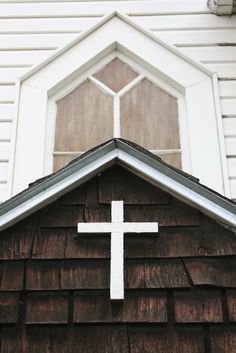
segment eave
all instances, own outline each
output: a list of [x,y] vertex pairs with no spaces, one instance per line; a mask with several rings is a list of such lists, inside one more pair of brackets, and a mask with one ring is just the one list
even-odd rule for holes
[[175,197],[198,209],[205,214],[216,220],[221,222],[227,226],[234,228],[236,227],[236,204],[230,200],[202,185],[194,178],[183,172],[166,164],[159,158],[137,145],[121,139],[113,139],[89,151],[57,172],[46,177],[36,182],[19,194],[5,202],[0,208],[0,231],[5,229],[16,223],[29,215],[54,201],[69,191],[85,182],[103,170],[115,164],[123,166],[154,185],[168,192]]

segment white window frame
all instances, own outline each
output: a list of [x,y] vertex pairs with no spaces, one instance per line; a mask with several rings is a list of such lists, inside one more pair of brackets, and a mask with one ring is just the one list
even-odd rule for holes
[[[73,81],[68,85],[64,87],[50,98],[48,102],[48,106],[46,126],[46,137],[45,160],[44,174],[46,175],[52,172],[53,168],[53,155],[67,155],[77,157],[86,151],[65,152],[61,151],[59,153],[54,150],[56,124],[57,102],[69,94],[85,81],[89,80],[94,83],[97,87],[108,95],[112,96],[114,104],[114,126],[113,137],[118,138],[122,137],[120,133],[120,111],[119,106],[121,97],[132,89],[145,78],[152,82],[156,86],[165,91],[172,96],[177,99],[180,141],[181,149],[155,150],[150,151],[158,155],[162,155],[170,153],[176,153],[181,154],[182,169],[190,172],[191,168],[191,164],[189,152],[189,146],[187,124],[185,98],[183,94],[169,85],[165,82],[157,77],[148,70],[143,68],[132,60],[117,51],[114,51],[94,65]],[[116,58],[117,58],[138,72],[138,76],[124,87],[117,93],[110,89],[100,81],[96,79],[93,75],[104,67]]]
[[[12,154],[12,186],[11,195],[15,194],[28,186],[29,183],[45,175],[49,170],[47,163],[45,168],[45,155],[48,151],[47,140],[47,128],[48,114],[55,114],[53,106],[49,104],[50,98],[72,83],[86,71],[100,61],[117,51],[157,77],[168,86],[180,93],[184,98],[185,103],[179,105],[180,115],[184,115],[184,105],[186,109],[186,136],[190,157],[188,161],[183,161],[183,169],[199,178],[202,183],[221,193],[226,194],[228,182],[225,155],[222,151],[222,127],[217,112],[219,101],[214,82],[214,75],[200,64],[195,62],[178,51],[175,47],[164,42],[156,37],[153,33],[140,27],[127,16],[119,13],[113,13],[106,16],[92,28],[82,34],[75,40],[62,49],[58,50],[47,60],[33,68],[19,80],[19,98],[16,110],[16,147]],[[185,129],[180,125],[180,132]]]

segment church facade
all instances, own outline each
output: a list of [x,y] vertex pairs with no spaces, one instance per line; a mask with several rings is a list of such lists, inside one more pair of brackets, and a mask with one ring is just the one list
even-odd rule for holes
[[118,1],[5,0],[0,2],[0,353],[232,353],[236,351],[236,203],[236,12],[234,0],[186,0]]

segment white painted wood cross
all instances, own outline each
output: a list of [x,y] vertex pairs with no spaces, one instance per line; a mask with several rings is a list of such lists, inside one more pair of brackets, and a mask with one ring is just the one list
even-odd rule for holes
[[110,275],[110,296],[111,300],[124,300],[124,233],[153,233],[158,232],[158,222],[124,222],[123,209],[123,201],[112,201],[111,216],[111,223],[106,222],[86,223],[78,223],[78,233],[111,233],[111,252]]

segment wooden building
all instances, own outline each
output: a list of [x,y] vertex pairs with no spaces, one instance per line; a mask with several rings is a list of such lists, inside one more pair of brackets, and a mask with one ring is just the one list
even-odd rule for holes
[[236,205],[236,49],[236,5],[234,0],[0,0],[0,353],[236,353]]
[[[30,187],[0,206],[0,313],[1,353],[210,353],[232,353],[236,351],[236,241],[235,237],[236,221],[236,208],[235,203],[203,185],[195,178],[167,164],[143,148],[127,141],[116,139],[96,147],[53,174],[34,183]],[[124,234],[124,300],[111,300],[109,292],[116,273],[110,275],[111,235],[106,233],[78,234],[77,223],[111,222],[111,202],[124,201],[124,222],[158,222],[159,229],[156,233]]]

